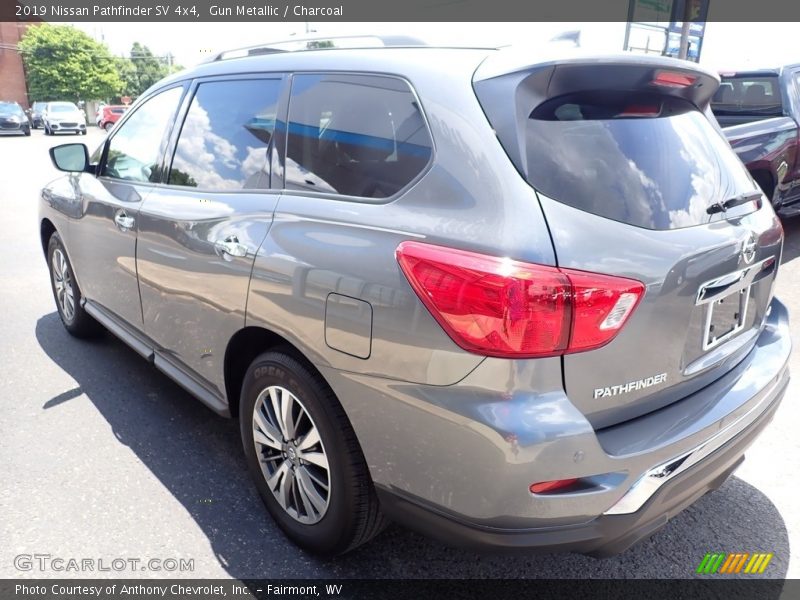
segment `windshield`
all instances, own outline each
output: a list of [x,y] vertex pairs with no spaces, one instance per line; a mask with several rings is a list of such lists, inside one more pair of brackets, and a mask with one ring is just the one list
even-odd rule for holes
[[[754,191],[754,186],[738,158],[704,115],[688,102],[674,98],[625,92],[612,94],[578,94],[557,98],[542,105],[531,114],[526,124],[528,179],[533,187],[547,196],[570,206],[604,217],[644,228],[660,230],[682,228],[709,222],[708,206]],[[752,206],[736,210],[750,212]]]
[[22,113],[22,109],[18,105],[14,104],[4,103],[0,103],[0,115],[7,116],[18,116]]
[[781,116],[783,112],[783,105],[781,96],[779,79],[777,74],[735,74],[735,75],[721,75],[721,83],[711,102],[712,111],[717,115],[740,115]]
[[65,103],[63,104],[50,104],[48,110],[49,112],[58,113],[77,112],[78,110],[76,106],[72,104]]

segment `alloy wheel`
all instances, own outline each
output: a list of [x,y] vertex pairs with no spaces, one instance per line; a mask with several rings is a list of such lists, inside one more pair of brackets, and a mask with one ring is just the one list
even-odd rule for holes
[[303,403],[288,390],[280,386],[269,386],[260,393],[255,402],[253,413],[253,437],[260,466],[268,487],[283,510],[300,523],[310,525],[319,522],[327,512],[330,502],[331,482],[328,459],[317,427]]
[[65,320],[70,322],[74,319],[75,313],[75,295],[72,275],[64,253],[59,247],[53,251],[52,258],[52,275],[57,301]]

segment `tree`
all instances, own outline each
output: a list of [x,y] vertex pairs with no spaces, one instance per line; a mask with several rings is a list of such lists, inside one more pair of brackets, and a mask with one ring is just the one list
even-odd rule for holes
[[138,96],[152,85],[170,73],[167,63],[158,57],[155,57],[148,47],[140,44],[139,42],[134,42],[131,49],[130,57],[136,72],[136,87],[134,93],[130,95]]
[[131,97],[137,97],[139,94],[139,84],[138,73],[134,64],[129,58],[119,57],[116,60],[118,73],[122,83],[118,97],[126,96]]
[[71,26],[44,23],[37,26],[29,27],[19,44],[25,67],[29,96],[36,101],[65,100],[89,100],[107,98],[120,93],[123,84],[117,69],[118,63],[106,46],[96,41],[85,33]]

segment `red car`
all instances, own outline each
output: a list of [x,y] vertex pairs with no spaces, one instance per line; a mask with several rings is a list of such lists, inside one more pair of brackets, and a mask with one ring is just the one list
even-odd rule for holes
[[102,107],[97,121],[98,125],[107,131],[109,131],[128,109],[128,106],[120,105],[107,105]]

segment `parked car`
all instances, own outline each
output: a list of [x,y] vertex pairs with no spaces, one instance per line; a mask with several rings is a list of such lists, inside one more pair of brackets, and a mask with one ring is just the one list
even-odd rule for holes
[[43,125],[42,113],[47,103],[45,102],[37,101],[32,104],[28,112],[28,116],[32,128],[35,129],[42,127]]
[[800,211],[800,163],[798,159],[800,104],[797,86],[800,81],[800,64],[776,68],[721,73],[721,84],[711,103],[712,109],[732,146],[779,213],[787,216]]
[[262,46],[235,60],[227,55],[167,78],[143,94],[92,155],[83,144],[66,144],[50,150],[55,166],[72,174],[42,189],[39,225],[58,313],[67,331],[80,338],[105,327],[220,415],[238,417],[247,464],[266,507],[286,535],[303,548],[325,555],[345,552],[377,535],[389,518],[450,543],[485,548],[616,553],[660,529],[683,509],[724,482],[774,414],[787,388],[791,344],[786,307],[773,295],[784,235],[775,213],[720,133],[707,108],[719,78],[696,64],[658,57],[537,56],[505,50],[392,47],[276,52]]
[[105,105],[98,113],[97,121],[98,126],[108,131],[112,129],[114,125],[122,116],[127,111],[128,107],[123,105]]
[[18,103],[14,102],[6,102],[0,101],[0,135],[19,134],[30,136],[30,124],[24,111]]
[[45,107],[43,114],[43,124],[46,135],[53,135],[57,133],[63,133],[86,134],[86,120],[85,113],[72,102],[49,102]]
[[102,113],[104,107],[107,106],[104,102],[100,102],[97,106],[95,116],[95,122],[98,127],[102,126],[101,125]]

